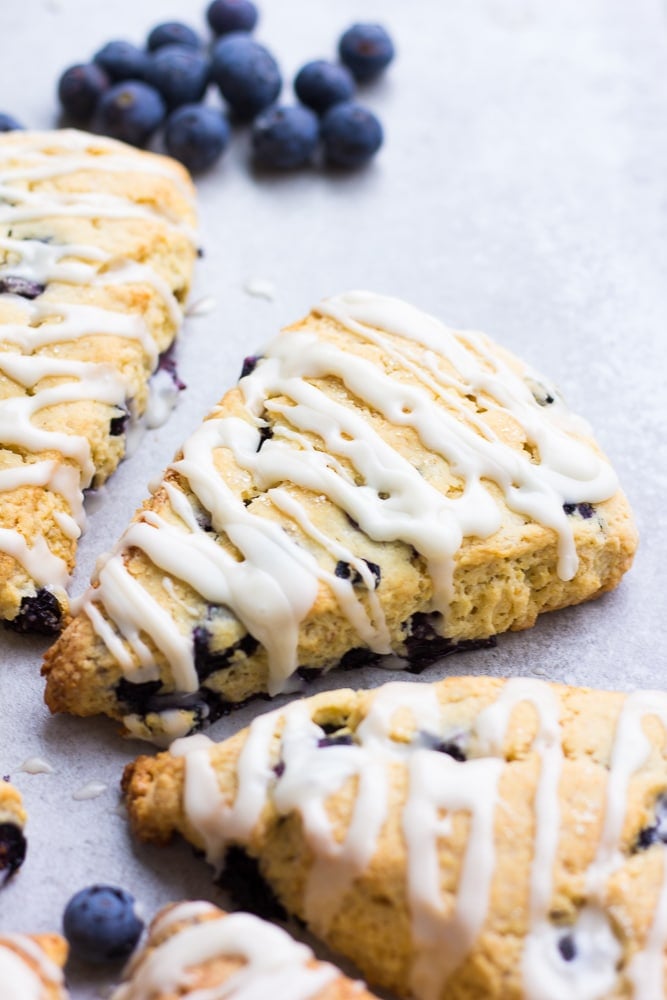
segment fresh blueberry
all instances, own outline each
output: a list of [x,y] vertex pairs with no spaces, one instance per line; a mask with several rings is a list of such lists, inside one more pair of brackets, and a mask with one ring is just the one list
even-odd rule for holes
[[140,146],[144,144],[163,121],[166,114],[166,107],[163,99],[156,89],[140,81],[127,81],[113,86],[103,95],[99,103],[95,120],[97,130],[108,136]]
[[63,929],[74,956],[82,960],[95,963],[104,963],[125,959],[133,950],[142,932],[144,922],[137,916],[134,897],[122,888],[106,885],[92,885],[77,892],[69,901],[63,914]]
[[296,168],[308,162],[316,149],[319,137],[319,124],[317,116],[309,109],[298,106],[276,106],[265,111],[255,119],[252,129],[252,144],[255,160],[263,166],[282,169]]
[[379,75],[392,60],[395,54],[393,42],[387,31],[381,25],[375,24],[356,23],[345,31],[339,42],[339,54],[342,61],[351,71],[357,81],[366,82]]
[[168,108],[172,109],[179,106],[200,101],[204,95],[209,81],[209,64],[207,58],[199,51],[191,47],[179,45],[169,45],[159,49],[151,56],[146,72],[146,81],[158,90],[165,100]]
[[152,29],[147,38],[147,48],[151,52],[168,45],[179,44],[197,49],[201,48],[201,40],[199,36],[190,26],[178,21],[172,21],[159,24]]
[[213,32],[217,35],[222,35],[237,31],[250,32],[254,29],[258,19],[258,9],[250,0],[213,0],[207,10],[207,20]]
[[94,55],[93,61],[104,70],[112,81],[137,80],[144,79],[149,57],[146,52],[129,42],[122,40],[113,40],[108,43]]
[[0,112],[0,133],[17,130],[24,130],[25,127],[12,116],[6,113]]
[[327,111],[322,120],[321,132],[326,158],[330,164],[350,168],[359,167],[372,158],[383,143],[383,131],[380,122],[370,110],[354,102],[349,101],[335,105]]
[[294,89],[300,101],[318,113],[322,113],[335,104],[351,99],[355,92],[355,81],[349,70],[344,66],[325,60],[315,60],[304,65],[297,74],[294,83]]
[[217,84],[223,96],[237,116],[248,121],[275,101],[283,84],[277,63],[269,51],[246,34],[237,32],[221,38],[212,49],[211,77]]
[[186,104],[171,114],[167,120],[165,131],[165,145],[169,154],[179,160],[192,172],[200,172],[212,166],[219,158],[224,151],[229,141],[229,127],[222,113],[217,108],[194,104]]
[[26,839],[20,827],[13,823],[5,822],[0,824],[0,885],[7,881],[21,866],[25,858],[27,847]]
[[0,276],[0,293],[6,293],[18,295],[24,298],[31,300],[36,298],[43,293],[45,289],[45,285],[23,276],[9,275]]
[[101,66],[95,63],[72,65],[61,75],[58,85],[58,96],[64,112],[77,122],[85,122],[89,121],[94,112],[101,95],[109,88],[110,82],[109,76]]

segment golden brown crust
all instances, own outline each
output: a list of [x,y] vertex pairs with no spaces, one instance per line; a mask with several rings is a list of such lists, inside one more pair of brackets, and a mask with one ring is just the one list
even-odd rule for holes
[[42,986],[41,1000],[69,1000],[70,995],[66,987],[61,971],[64,967],[68,953],[68,946],[64,938],[55,933],[43,933],[31,935],[0,935],[0,968],[2,968],[2,950],[5,949],[18,957],[28,970],[36,975]]

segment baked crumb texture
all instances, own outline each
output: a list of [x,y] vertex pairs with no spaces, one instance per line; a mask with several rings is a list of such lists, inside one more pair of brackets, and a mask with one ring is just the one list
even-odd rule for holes
[[20,867],[25,859],[27,844],[24,829],[27,817],[20,794],[17,789],[5,780],[0,782],[0,887],[5,884]]
[[96,577],[79,614],[47,655],[47,702],[52,710],[85,715],[104,712],[121,721],[131,735],[161,741],[188,733],[256,694],[275,694],[339,665],[350,668],[379,661],[416,670],[453,651],[492,643],[497,632],[531,627],[539,613],[584,601],[614,587],[631,563],[637,539],[628,504],[586,424],[567,409],[556,389],[482,334],[454,332],[433,318],[397,300],[358,291],[330,299],[269,343],[262,356],[245,359],[242,378],[187,442]]
[[372,996],[360,982],[348,979],[332,964],[318,961],[308,947],[295,941],[283,930],[247,913],[228,914],[208,902],[188,901],[165,907],[152,922],[145,946],[136,953],[124,973],[124,981],[112,995],[111,1000],[171,1000],[176,997],[256,997],[298,998],[302,1000],[372,1000]]
[[354,962],[370,985],[422,1000],[545,1000],[661,997],[666,984],[667,908],[667,696],[662,692],[615,693],[553,685],[533,679],[458,677],[435,683],[391,683],[372,691],[341,690],[320,694],[256,718],[250,727],[219,745],[198,734],[175,742],[170,751],[139,759],[125,770],[123,785],[131,825],[139,839],[163,845],[177,832],[202,851],[218,872],[243,852],[255,861],[266,884],[283,906],[337,953]]
[[69,1000],[70,995],[66,988],[64,976],[62,971],[67,955],[67,945],[65,940],[57,934],[40,934],[32,935],[12,933],[0,935],[0,986],[5,991],[4,995],[17,1000]]
[[185,170],[174,161],[82,132],[67,130],[41,133],[17,131],[0,136],[0,619],[18,631],[58,632],[68,617],[67,582],[73,569],[77,540],[85,525],[82,491],[101,486],[125,454],[127,431],[147,409],[148,379],[173,341],[180,324],[195,258],[193,186]]

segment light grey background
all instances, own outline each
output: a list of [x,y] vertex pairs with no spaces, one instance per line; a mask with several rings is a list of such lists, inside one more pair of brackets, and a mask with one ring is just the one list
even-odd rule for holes
[[[586,606],[547,616],[530,632],[502,637],[496,650],[463,655],[427,672],[422,680],[453,672],[524,674],[625,689],[663,684],[665,617],[664,535],[667,474],[665,379],[667,372],[667,9],[657,0],[476,0],[319,0],[264,0],[258,36],[276,52],[288,80],[306,59],[333,54],[338,34],[354,20],[381,20],[395,37],[400,55],[384,80],[364,93],[386,126],[386,145],[374,164],[361,173],[334,176],[315,169],[279,177],[254,176],[247,163],[247,134],[237,130],[230,153],[199,185],[203,258],[192,299],[214,295],[215,311],[187,321],[180,347],[180,371],[189,387],[167,425],[150,433],[113,479],[81,545],[75,593],[80,593],[96,558],[114,539],[180,442],[237,376],[243,357],[325,295],[360,286],[406,298],[453,324],[482,328],[555,379],[574,408],[592,422],[635,507],[643,541],[634,568],[617,592]],[[63,906],[73,891],[94,881],[116,882],[134,891],[148,916],[166,900],[202,895],[221,900],[206,868],[183,844],[162,851],[133,845],[118,809],[118,781],[123,765],[145,747],[120,740],[109,720],[50,719],[43,705],[39,668],[44,642],[1,633],[0,638],[0,769],[21,788],[30,814],[28,859],[22,871],[0,895],[0,927],[27,931],[59,928]],[[109,38],[126,37],[140,43],[153,23],[176,16],[203,28],[203,3],[186,0],[114,0],[0,0],[0,106],[32,127],[51,127],[56,120],[55,81],[65,65],[86,59]],[[75,1000],[91,999],[109,978],[72,967],[69,978]],[[265,707],[262,702],[216,725],[211,735],[222,738]],[[29,776],[18,767],[34,754],[47,758],[55,773]],[[93,779],[107,784],[107,791],[93,800],[74,801],[72,793]],[[252,297],[243,289],[252,278],[273,282],[273,301]],[[376,685],[387,673],[367,671],[363,682]],[[328,684],[349,684],[353,676],[330,676]]]

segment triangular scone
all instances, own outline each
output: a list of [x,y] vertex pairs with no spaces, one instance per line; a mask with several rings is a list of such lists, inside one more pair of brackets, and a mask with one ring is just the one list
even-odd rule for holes
[[370,984],[422,1000],[544,1000],[661,997],[667,978],[667,696],[661,692],[612,693],[546,684],[535,679],[460,678],[433,683],[390,683],[373,691],[324,693],[256,718],[248,729],[217,745],[200,734],[178,741],[156,757],[142,757],[125,770],[124,789],[130,820],[139,838],[163,844],[177,831],[203,852],[217,868],[245,849],[280,902],[337,952],[354,961]]
[[255,693],[284,691],[297,669],[306,677],[339,664],[348,667],[391,653],[420,666],[454,650],[533,623],[538,613],[587,599],[615,586],[632,559],[636,538],[630,512],[612,471],[581,420],[570,414],[554,389],[482,335],[456,333],[406,303],[366,293],[353,293],[324,301],[312,314],[271,341],[262,358],[247,358],[242,379],[190,439],[102,568],[76,619],[47,656],[47,701],[52,710],[88,714],[103,712],[120,719],[133,734],[156,739],[180,735]]
[[24,830],[27,817],[20,794],[16,788],[7,782],[0,780],[0,887],[18,870],[25,858],[27,846]]
[[58,632],[67,616],[66,585],[74,564],[76,541],[84,525],[83,490],[103,483],[124,454],[127,420],[141,416],[147,405],[147,381],[177,333],[195,259],[193,186],[184,168],[175,161],[89,134],[69,130],[42,133],[12,131],[0,136],[0,619],[22,631]]
[[273,997],[277,1000],[372,1000],[373,996],[361,984],[346,977],[332,964],[318,961],[308,947],[295,941],[283,930],[247,913],[228,914],[212,904],[202,901],[189,901],[165,907],[152,922],[146,944],[132,959],[124,975],[124,982],[112,995],[110,1000],[171,1000],[176,997],[244,999]]
[[9,996],[13,1000],[68,1000],[69,996],[62,970],[65,963],[68,951],[66,941],[58,934],[40,934],[32,935],[13,933],[0,933],[0,996]]

